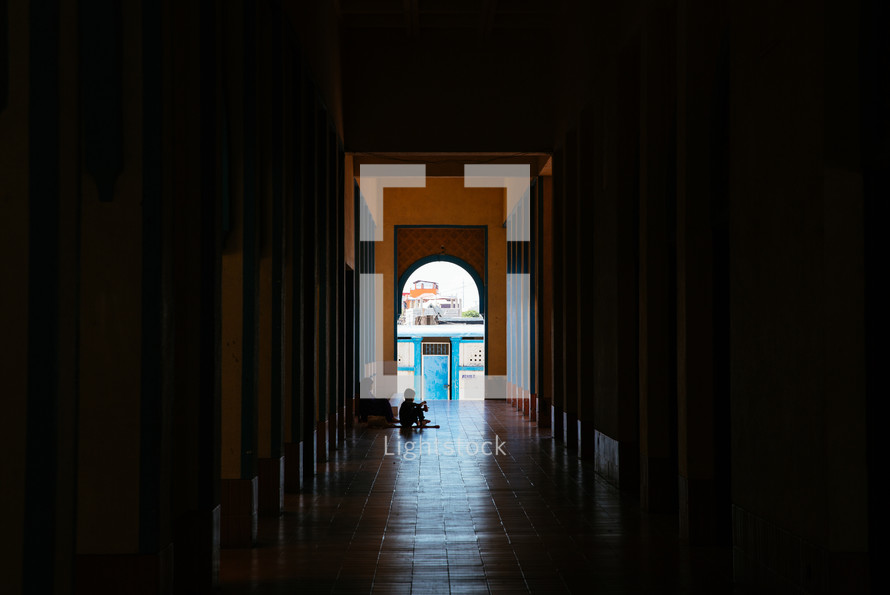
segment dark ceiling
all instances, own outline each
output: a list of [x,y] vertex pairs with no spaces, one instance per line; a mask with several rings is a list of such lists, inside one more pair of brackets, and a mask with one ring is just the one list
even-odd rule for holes
[[335,6],[339,18],[340,56],[344,139],[348,151],[371,152],[451,152],[455,151],[488,152],[550,151],[553,145],[554,129],[552,70],[554,38],[552,34],[556,2],[515,0],[339,0]]
[[405,35],[414,36],[422,35],[431,30],[470,30],[485,38],[500,29],[522,29],[526,30],[545,29],[550,26],[556,3],[538,0],[440,0],[339,0],[335,3],[340,19],[341,26],[345,29],[362,28],[401,30]]

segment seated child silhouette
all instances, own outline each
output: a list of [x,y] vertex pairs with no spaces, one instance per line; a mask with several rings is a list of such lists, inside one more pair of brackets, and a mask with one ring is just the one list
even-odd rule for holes
[[400,407],[399,412],[399,418],[403,428],[410,427],[416,423],[418,428],[423,428],[428,426],[430,420],[425,419],[424,412],[429,411],[426,401],[418,403],[414,403],[415,393],[414,389],[407,388],[404,393],[405,400]]

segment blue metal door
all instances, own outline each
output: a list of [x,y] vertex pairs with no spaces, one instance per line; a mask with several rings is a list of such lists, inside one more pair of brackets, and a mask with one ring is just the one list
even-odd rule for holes
[[449,355],[423,355],[423,400],[447,400],[449,397],[449,389],[448,385],[449,381]]

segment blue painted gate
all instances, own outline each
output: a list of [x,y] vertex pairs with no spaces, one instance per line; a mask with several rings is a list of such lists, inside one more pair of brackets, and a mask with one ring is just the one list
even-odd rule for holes
[[447,400],[449,397],[449,355],[423,355],[423,400]]

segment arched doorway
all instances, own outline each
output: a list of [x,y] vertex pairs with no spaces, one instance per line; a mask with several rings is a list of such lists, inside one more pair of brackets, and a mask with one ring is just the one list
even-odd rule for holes
[[411,388],[424,400],[467,400],[484,398],[484,387],[486,342],[486,326],[484,316],[485,286],[478,272],[462,258],[439,254],[421,258],[407,267],[396,283],[395,290],[396,334],[395,338],[397,369],[400,390]]
[[481,276],[469,263],[458,257],[447,254],[439,254],[437,255],[430,255],[419,259],[407,268],[397,281],[396,290],[396,299],[400,300],[405,288],[406,283],[417,270],[428,264],[438,262],[445,262],[454,264],[464,270],[470,277],[475,285],[478,295],[478,312],[483,315],[485,314],[485,285]]

